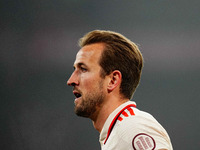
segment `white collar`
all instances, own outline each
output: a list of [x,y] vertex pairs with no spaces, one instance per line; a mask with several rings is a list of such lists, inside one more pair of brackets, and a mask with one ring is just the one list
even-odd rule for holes
[[132,101],[128,101],[124,103],[117,108],[110,114],[106,120],[100,133],[99,140],[100,144],[103,145],[106,141],[109,135],[107,134],[111,134],[109,132],[109,128],[112,128],[110,127],[115,125],[113,124],[116,120],[116,118],[121,111],[121,110],[125,110],[123,109],[127,107],[125,106],[132,105],[136,107],[136,103]]

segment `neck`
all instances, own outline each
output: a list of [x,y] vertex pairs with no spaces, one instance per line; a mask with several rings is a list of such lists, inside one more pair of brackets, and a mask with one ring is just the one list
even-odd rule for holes
[[128,101],[128,99],[123,99],[125,100],[115,101],[112,100],[108,101],[110,100],[105,100],[106,103],[103,103],[96,113],[95,117],[91,118],[92,119],[94,128],[100,133],[104,125],[104,124],[111,113],[118,107],[122,104]]

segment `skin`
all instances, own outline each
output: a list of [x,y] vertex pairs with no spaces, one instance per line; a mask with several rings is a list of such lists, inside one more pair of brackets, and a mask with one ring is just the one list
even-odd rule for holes
[[99,64],[99,60],[102,53],[105,47],[103,43],[96,43],[94,44],[86,45],[80,49],[76,56],[76,59],[74,63],[74,71],[71,76],[67,82],[68,86],[73,86],[73,92],[76,96],[76,93],[81,94],[81,97],[75,97],[75,112],[78,116],[87,117],[91,119],[96,130],[101,131],[104,124],[109,115],[113,111],[124,102],[128,101],[128,99],[124,99],[122,95],[120,94],[119,90],[122,79],[121,71],[116,70],[111,73],[104,78],[100,77],[101,67]]

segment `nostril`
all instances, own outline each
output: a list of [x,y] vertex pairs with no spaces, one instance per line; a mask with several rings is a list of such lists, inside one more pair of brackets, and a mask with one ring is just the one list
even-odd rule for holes
[[70,86],[75,86],[76,84],[75,83],[71,83]]
[[75,86],[79,83],[73,82],[68,80],[67,83],[68,86]]

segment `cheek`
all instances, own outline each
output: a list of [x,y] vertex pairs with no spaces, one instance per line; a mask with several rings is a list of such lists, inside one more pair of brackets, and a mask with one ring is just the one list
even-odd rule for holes
[[89,79],[90,80],[86,80],[83,84],[85,84],[83,86],[88,89],[92,88],[93,86],[94,88],[95,82],[93,80]]
[[96,80],[93,76],[85,75],[81,77],[81,82],[82,86],[86,87],[84,88],[89,88],[93,86],[95,84]]
[[97,87],[99,82],[103,82],[101,81],[102,79],[100,76],[100,75],[99,71],[93,71],[95,72],[89,71],[91,72],[88,72],[81,74],[80,79],[80,84],[81,82],[83,86],[89,88],[93,88]]

